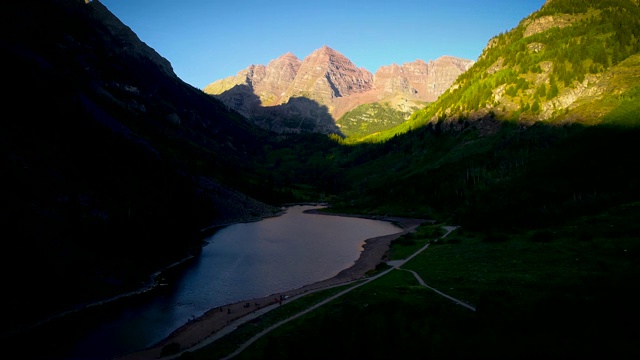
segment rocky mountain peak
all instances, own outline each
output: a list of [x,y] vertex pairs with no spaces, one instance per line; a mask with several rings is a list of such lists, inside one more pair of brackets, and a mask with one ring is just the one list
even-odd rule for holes
[[326,57],[330,60],[333,58],[341,58],[341,60],[345,60],[349,61],[344,55],[337,51],[331,48],[324,44],[321,48],[317,49],[311,53],[308,57],[310,58],[319,56]]
[[282,100],[285,101],[292,97],[299,96],[305,96],[324,104],[328,102],[332,99],[347,96],[356,93],[367,91],[372,88],[372,82],[373,78],[371,73],[363,69],[356,67],[350,60],[340,53],[332,49],[325,45],[311,53],[303,61],[296,77]]
[[261,100],[263,104],[267,106],[281,103],[281,98],[290,86],[297,74],[302,63],[302,61],[292,53],[289,52],[269,62],[265,68],[265,75],[260,82],[253,85],[254,92]]
[[300,61],[300,59],[298,59],[298,57],[291,52],[287,52],[279,57],[278,59],[289,59],[293,60]]
[[[231,107],[250,118],[265,117],[265,110],[270,119],[278,118],[273,114],[284,109],[281,105],[289,105],[286,111],[300,113],[327,113],[335,120],[339,119],[342,115],[360,105],[380,101],[399,101],[403,99],[419,103],[435,101],[439,95],[449,88],[460,74],[470,68],[474,61],[446,56],[427,62],[419,59],[402,65],[394,64],[380,67],[374,75],[366,69],[358,67],[341,53],[325,45],[311,53],[301,60],[290,51],[271,61],[265,66],[253,65],[241,71],[237,75],[216,81],[204,88],[204,92],[214,95]],[[272,130],[276,125],[274,119],[269,126]],[[296,101],[300,98],[305,98],[311,101]],[[267,107],[258,111],[256,106]]]

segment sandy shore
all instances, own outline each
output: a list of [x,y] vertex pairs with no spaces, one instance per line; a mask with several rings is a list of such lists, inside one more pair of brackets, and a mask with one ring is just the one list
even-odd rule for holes
[[219,332],[234,321],[259,310],[275,304],[281,298],[292,298],[308,292],[348,282],[362,278],[379,264],[385,262],[391,241],[409,232],[413,231],[421,224],[431,220],[377,216],[358,216],[350,214],[332,214],[314,211],[310,211],[318,214],[359,217],[392,222],[403,230],[394,234],[378,237],[366,240],[363,250],[358,260],[351,267],[340,272],[335,277],[299,288],[257,299],[249,299],[209,310],[204,315],[189,322],[176,330],[166,338],[151,348],[119,357],[118,360],[135,360],[158,359],[164,346],[173,343],[179,344],[182,350],[187,350],[201,343],[209,337]]

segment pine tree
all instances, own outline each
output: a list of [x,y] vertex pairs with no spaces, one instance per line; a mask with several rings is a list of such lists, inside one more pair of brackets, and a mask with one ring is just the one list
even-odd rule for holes
[[536,92],[536,96],[543,97],[544,97],[547,95],[546,84],[544,83],[542,83],[538,88]]
[[536,99],[531,107],[531,112],[535,114],[538,114],[540,111],[540,104],[538,100]]
[[559,91],[555,77],[552,74],[550,77],[550,86],[549,90],[546,95],[546,100],[550,100],[558,96]]
[[537,93],[534,97],[534,102],[532,106],[531,107],[531,112],[535,114],[538,114],[540,111],[540,99]]

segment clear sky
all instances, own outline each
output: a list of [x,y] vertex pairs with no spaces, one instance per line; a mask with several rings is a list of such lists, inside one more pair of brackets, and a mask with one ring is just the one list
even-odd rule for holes
[[491,37],[515,27],[524,18],[541,7],[546,0],[321,0],[314,1],[300,0],[226,0],[98,0],[136,33],[140,39],[170,61],[176,74],[184,81],[201,89],[213,81],[233,75],[252,64],[265,64],[287,52],[291,52],[302,60],[312,52],[326,45],[343,54],[356,65],[374,73],[380,66],[410,62],[420,59],[427,61],[446,55],[476,60]]

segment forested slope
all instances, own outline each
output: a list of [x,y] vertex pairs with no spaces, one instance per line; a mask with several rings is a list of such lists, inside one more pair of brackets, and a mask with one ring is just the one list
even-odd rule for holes
[[402,211],[408,214],[429,214],[451,216],[453,221],[487,225],[499,219],[501,223],[537,224],[541,221],[555,221],[574,213],[605,208],[610,205],[633,200],[638,197],[637,151],[640,75],[639,6],[632,2],[552,1],[525,19],[515,28],[492,39],[475,65],[459,77],[455,84],[433,104],[413,114],[408,121],[390,130],[362,138],[342,159],[354,186],[350,204],[376,211]]

